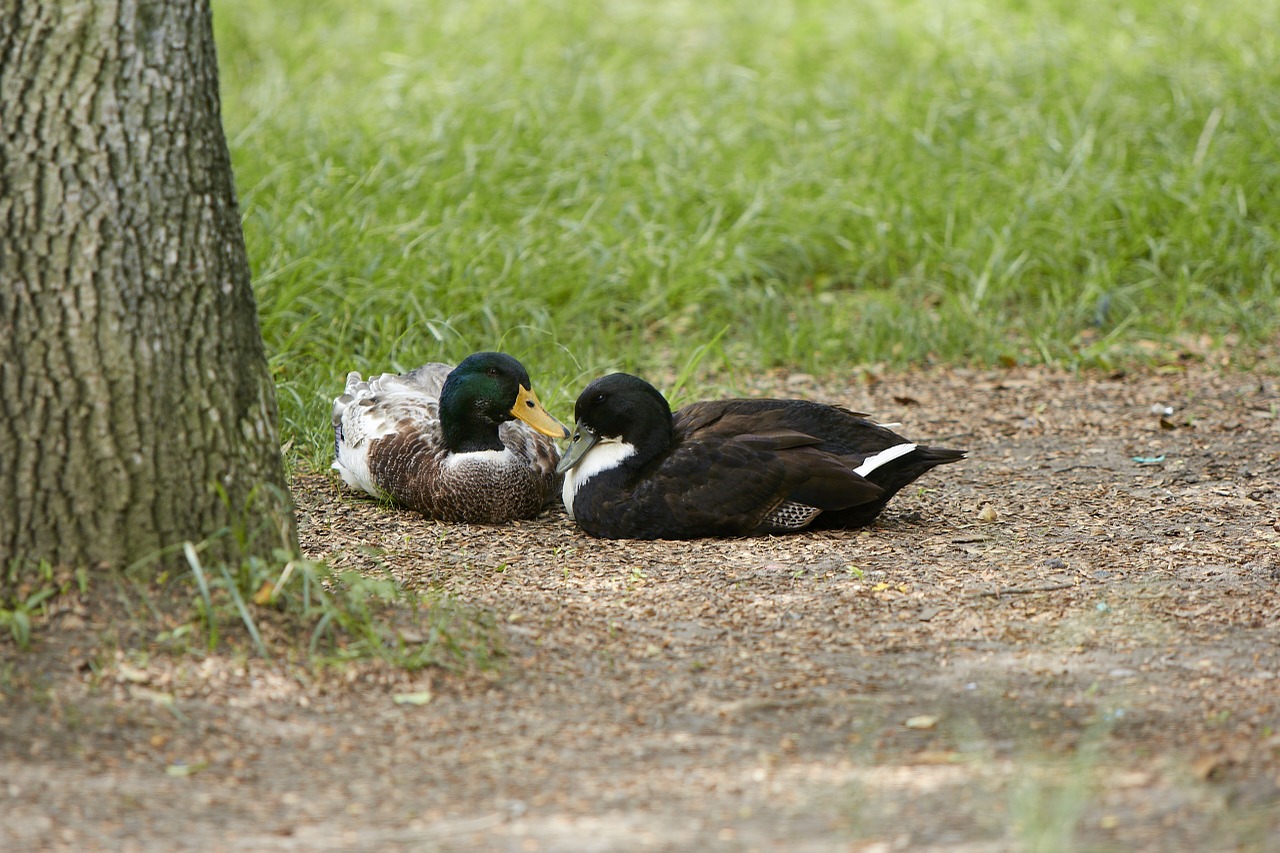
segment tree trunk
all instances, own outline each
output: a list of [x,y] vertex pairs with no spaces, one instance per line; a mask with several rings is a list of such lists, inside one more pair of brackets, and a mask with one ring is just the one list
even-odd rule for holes
[[226,530],[210,547],[216,557],[235,556],[238,537],[256,554],[297,543],[279,447],[276,403],[259,330],[226,140],[222,131],[210,10],[207,0],[0,0],[0,417],[0,567],[44,559],[63,565],[124,565],[183,541],[200,541]]

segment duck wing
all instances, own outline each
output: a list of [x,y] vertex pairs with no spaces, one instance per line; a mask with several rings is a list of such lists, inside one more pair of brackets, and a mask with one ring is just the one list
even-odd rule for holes
[[[727,400],[699,406],[688,422],[700,435],[737,430],[743,422],[759,425],[767,423],[818,438],[812,449],[823,456],[825,464],[835,463],[859,474],[877,488],[876,493],[860,492],[852,484],[850,497],[859,496],[839,507],[834,499],[842,486],[837,475],[817,478],[814,485],[828,491],[816,495],[798,492],[795,498],[808,505],[821,507],[824,511],[811,517],[812,525],[819,528],[848,528],[869,525],[900,490],[934,467],[965,459],[965,451],[916,444],[861,414],[842,407],[799,400]],[[813,471],[817,472],[819,462],[809,461]]]
[[691,436],[710,434],[741,434],[751,432],[758,428],[788,427],[811,434],[822,435],[821,430],[805,429],[805,425],[814,426],[814,414],[824,413],[829,418],[835,413],[854,419],[866,419],[868,415],[839,406],[784,399],[764,398],[743,398],[702,401],[687,405],[673,414],[673,425],[676,433]]
[[[783,529],[807,524],[819,511],[845,508],[876,499],[882,491],[835,457],[819,450],[820,438],[756,420],[748,424],[739,419],[713,417],[685,421],[683,425],[698,424],[696,432],[679,433],[673,449],[647,470],[642,470],[630,494],[613,509],[627,534],[644,538],[676,538],[744,535],[762,529]],[[776,524],[771,520],[779,512],[792,524]]]
[[[711,435],[737,436],[752,443],[757,435],[766,442],[755,444],[776,455],[791,470],[791,489],[784,503],[767,517],[763,527],[793,529],[812,523],[817,527],[856,527],[871,523],[895,494],[931,468],[965,458],[963,451],[914,444],[891,430],[848,408],[806,401],[770,399],[737,399],[696,403],[675,414],[677,441],[705,442]],[[821,514],[802,511],[806,506],[821,509]]]
[[549,488],[553,491],[558,491],[561,477],[555,472],[560,459],[560,452],[555,440],[534,430],[523,422],[514,420],[502,423],[499,427],[499,437],[502,442],[515,456],[523,466],[534,471],[537,477],[546,479]]
[[[444,449],[439,417],[439,396],[445,378],[452,368],[447,364],[430,363],[405,374],[384,373],[364,380],[358,372],[348,373],[344,393],[334,400],[332,418],[335,435],[335,460],[332,466],[348,485],[380,498],[391,496],[397,491],[396,483],[406,475],[407,468],[420,462],[422,455],[442,453]],[[391,439],[390,443],[398,446],[384,457],[396,461],[394,470],[381,470],[381,465],[371,464],[370,451],[374,443],[383,439]]]

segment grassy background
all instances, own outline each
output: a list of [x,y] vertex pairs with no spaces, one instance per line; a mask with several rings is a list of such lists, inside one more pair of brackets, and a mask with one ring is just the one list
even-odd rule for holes
[[815,0],[748,5],[731,0],[466,0],[214,0],[224,107],[265,333],[279,387],[286,435],[307,465],[328,460],[328,406],[347,370],[384,371],[501,347],[526,361],[542,398],[564,418],[584,381],[612,368],[662,377],[722,367],[748,371],[779,364],[829,374],[866,362],[1048,362],[1072,366],[1110,366],[1175,351],[1188,341],[1230,346],[1239,362],[1277,335],[1277,224],[1280,220],[1280,6],[1248,0],[1071,3],[1067,0]]

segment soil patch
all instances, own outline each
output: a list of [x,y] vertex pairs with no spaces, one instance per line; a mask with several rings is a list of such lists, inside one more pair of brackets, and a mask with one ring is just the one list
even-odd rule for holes
[[[307,555],[445,590],[494,614],[506,651],[490,672],[401,674],[367,666],[319,679],[247,658],[90,660],[104,626],[72,613],[45,627],[32,653],[0,645],[0,848],[327,850],[770,850],[1273,849],[1280,832],[1280,398],[1275,378],[1225,375],[1194,365],[1174,371],[1085,378],[1045,371],[937,371],[836,384],[784,373],[760,378],[756,391],[837,402],[901,424],[905,436],[971,450],[971,460],[934,471],[895,499],[878,525],[866,530],[725,541],[631,543],[589,539],[557,509],[530,523],[499,527],[437,524],[354,497],[323,476],[300,477],[294,485]],[[406,691],[431,700],[418,706],[392,700]]]

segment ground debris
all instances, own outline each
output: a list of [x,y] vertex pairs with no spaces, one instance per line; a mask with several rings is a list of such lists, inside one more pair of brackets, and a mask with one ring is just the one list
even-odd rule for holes
[[[293,484],[306,556],[448,592],[493,613],[509,651],[493,672],[406,674],[370,668],[323,674],[252,660],[97,655],[100,623],[79,612],[24,655],[0,643],[0,771],[6,778],[0,848],[183,847],[296,850],[373,849],[896,849],[902,844],[1002,851],[1033,846],[1018,828],[1049,808],[1071,809],[1055,846],[1079,849],[1259,849],[1280,830],[1280,535],[1273,502],[1252,497],[1280,477],[1280,420],[1252,414],[1275,411],[1274,385],[1187,369],[1092,378],[1047,370],[878,372],[877,383],[758,378],[749,391],[800,394],[872,413],[927,441],[962,435],[971,459],[932,473],[898,496],[873,529],[724,541],[616,542],[586,538],[559,510],[513,526],[445,525],[350,495],[327,476],[299,476]],[[1168,405],[1195,428],[1163,429],[1149,408]]]

